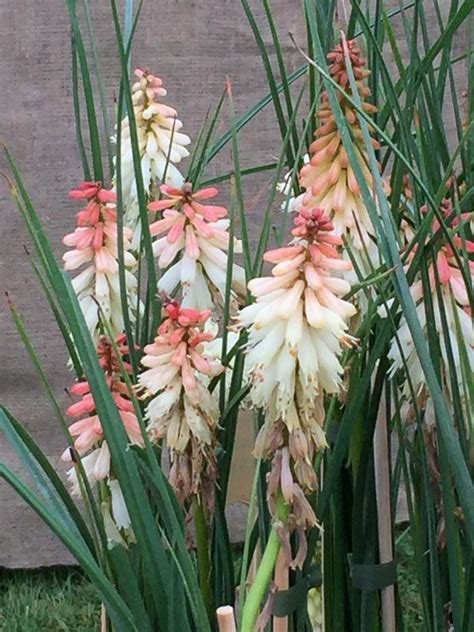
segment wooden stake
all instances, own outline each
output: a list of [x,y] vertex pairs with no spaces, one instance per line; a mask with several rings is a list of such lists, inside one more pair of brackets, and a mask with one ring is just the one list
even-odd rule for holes
[[236,632],[236,627],[234,615],[234,611],[232,606],[222,606],[216,609],[219,632]]
[[[376,496],[378,523],[378,533],[380,560],[381,563],[391,562],[393,558],[393,550],[390,493],[390,459],[387,422],[385,392],[381,397],[374,437],[373,441]],[[381,590],[382,618],[382,626],[383,632],[396,632],[395,599],[394,585],[390,585]]]
[[[275,583],[278,591],[283,590],[287,590],[289,586],[289,574],[287,562],[285,554],[282,548],[278,556],[275,568]],[[288,617],[279,617],[273,616],[273,632],[288,632]]]
[[101,610],[101,632],[108,632],[107,615],[107,613],[104,605],[102,603]]

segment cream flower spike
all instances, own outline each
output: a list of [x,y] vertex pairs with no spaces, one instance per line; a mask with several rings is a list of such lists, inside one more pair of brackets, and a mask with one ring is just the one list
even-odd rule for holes
[[[177,110],[157,100],[167,94],[161,79],[145,70],[136,69],[135,74],[138,80],[132,87],[132,95],[145,193],[151,196],[157,184],[165,183],[180,187],[184,181],[184,177],[175,165],[188,156],[189,152],[186,147],[190,144],[190,137],[180,132],[183,123],[178,119]],[[134,230],[133,247],[138,248],[141,234],[139,219],[140,220],[129,123],[129,118],[125,117],[122,122],[121,141],[121,173],[126,223]]]
[[[230,220],[226,219],[227,211],[224,207],[207,204],[204,200],[217,196],[218,190],[212,187],[193,192],[191,183],[186,183],[180,188],[162,184],[160,190],[166,197],[149,204],[148,209],[153,212],[163,212],[162,218],[150,225],[150,235],[159,237],[153,244],[154,255],[158,257],[158,265],[161,270],[166,270],[158,282],[158,289],[168,295],[172,295],[180,285],[182,295],[182,306],[200,310],[213,308],[224,303],[227,274],[228,251],[230,240],[228,229]],[[232,287],[234,302],[245,296],[246,290],[244,269],[234,263],[232,271]],[[234,253],[241,253],[241,243],[234,239]]]
[[[128,530],[131,524],[118,481],[114,478],[110,452],[104,434],[100,420],[96,412],[94,399],[88,381],[78,381],[70,389],[71,394],[81,397],[79,401],[71,405],[66,411],[67,416],[81,418],[68,427],[74,440],[73,449],[67,448],[61,457],[63,461],[76,463],[79,457],[91,487],[100,481],[105,481],[111,494],[111,512],[117,528]],[[138,421],[135,415],[133,405],[128,396],[128,388],[120,375],[120,365],[115,355],[114,348],[106,336],[101,336],[97,346],[97,355],[113,399],[117,407],[118,414],[117,418],[121,420],[131,443],[139,446],[143,446],[143,439]],[[80,495],[77,467],[75,464],[68,472],[68,479],[72,486],[73,495]],[[121,355],[128,356],[128,349],[125,343],[125,335],[121,334],[116,341]],[[130,364],[124,359],[123,364],[127,371],[132,372]]]
[[[461,345],[464,347],[470,370],[474,375],[474,327],[468,292],[464,278],[450,244],[440,245],[433,263],[429,266],[428,277],[434,316],[434,326],[439,336],[441,358],[442,382],[446,389],[447,400],[452,402],[451,379],[456,376],[450,376],[447,346],[445,339],[442,318],[443,307],[448,325],[450,346],[453,352],[456,375],[463,375]],[[425,411],[426,424],[434,424],[434,409],[421,365],[413,343],[412,337],[406,319],[402,317],[398,329],[398,337],[407,365],[410,377],[419,408]],[[428,336],[427,314],[425,307],[423,282],[418,274],[409,290],[416,305],[418,318],[424,332]],[[402,355],[396,339],[392,341],[389,357],[393,362],[390,372],[391,376],[404,367]],[[474,254],[474,240],[464,240],[458,234],[451,237],[462,262],[465,252]],[[454,228],[458,223],[458,218],[453,216],[454,212],[450,200],[446,198],[440,208],[447,224]],[[463,265],[471,278],[471,287],[474,287],[474,261],[468,259]],[[408,402],[412,399],[408,380],[405,380],[402,392]],[[435,234],[440,228],[439,222],[435,219],[431,233]],[[468,223],[471,213],[463,213],[460,219]],[[407,270],[418,248],[416,244],[411,253]],[[439,281],[440,298],[438,294],[435,267]],[[410,236],[410,232],[405,229],[405,236]],[[460,396],[464,401],[464,393]]]
[[204,325],[210,316],[210,310],[200,310],[182,308],[177,301],[167,301],[164,310],[167,317],[159,327],[154,342],[145,347],[145,354],[141,361],[146,370],[140,375],[138,391],[151,398],[146,409],[149,433],[152,440],[160,440],[165,437],[171,453],[170,481],[182,503],[199,494],[210,509],[213,505],[215,480],[217,475],[216,450],[219,409],[215,395],[208,390],[208,382],[210,378],[221,373],[224,369],[219,360],[212,358],[205,353],[204,344],[214,338],[214,333],[204,331]]
[[[321,105],[317,115],[320,120],[320,124],[315,133],[315,139],[310,146],[310,161],[301,168],[300,175],[300,185],[306,190],[292,203],[292,210],[297,212],[303,208],[322,208],[332,221],[337,235],[347,235],[356,249],[360,250],[368,247],[371,242],[368,236],[374,234],[373,228],[368,212],[361,195],[361,191],[342,141],[335,117],[331,109],[327,92],[322,95]],[[351,128],[360,165],[370,191],[374,189],[372,174],[367,166],[368,162],[358,113],[342,94],[337,91],[337,97],[347,122]],[[377,112],[376,107],[365,100],[372,94],[363,81],[369,74],[355,40],[347,41],[347,48],[363,109],[368,113]],[[347,93],[351,93],[344,57],[344,44],[339,44],[327,56],[330,63],[329,70],[332,77]],[[373,148],[379,148],[379,143],[372,138]]]
[[[76,293],[88,327],[92,337],[97,342],[101,332],[98,304],[114,335],[120,334],[124,328],[120,291],[117,244],[116,194],[112,191],[103,189],[100,183],[83,181],[77,189],[70,191],[69,198],[87,200],[86,206],[76,214],[77,226],[74,232],[64,236],[63,243],[73,249],[63,254],[64,270],[72,271],[83,267],[82,271],[73,279],[72,284]],[[137,303],[137,280],[131,271],[136,265],[136,260],[130,252],[131,229],[124,226],[123,233],[126,290],[132,321],[134,320]]]
[[342,260],[336,248],[342,244],[341,238],[335,235],[332,223],[321,209],[303,209],[294,220],[293,240],[289,246],[268,251],[264,256],[264,260],[273,264],[272,276],[252,279],[247,286],[257,301],[240,311],[239,323],[248,329],[248,350],[246,362],[252,384],[250,395],[254,406],[265,410],[266,421],[256,441],[256,454],[267,458],[274,457],[269,493],[271,506],[280,484],[287,503],[291,505],[295,526],[304,528],[316,522],[315,515],[303,495],[315,489],[317,479],[312,465],[315,452],[326,447],[326,439],[322,428],[324,420],[323,393],[336,393],[341,389],[343,370],[339,360],[343,346],[351,344],[355,340],[348,335],[346,322],[355,312],[354,306],[340,297],[351,291],[348,281],[331,276],[332,271],[338,272],[349,268],[350,263]]

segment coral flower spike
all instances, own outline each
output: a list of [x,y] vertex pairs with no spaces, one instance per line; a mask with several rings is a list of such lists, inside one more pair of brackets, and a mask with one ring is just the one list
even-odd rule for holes
[[[209,204],[206,200],[215,197],[219,191],[212,187],[193,192],[191,183],[185,183],[181,188],[168,185],[161,185],[160,189],[165,198],[150,203],[148,209],[153,212],[162,212],[162,218],[149,225],[151,235],[159,238],[153,243],[154,254],[158,257],[158,265],[162,270],[166,270],[159,280],[157,289],[171,296],[179,285],[182,290],[182,303],[184,307],[193,307],[199,309],[206,309],[223,304],[225,295],[227,274],[227,252],[230,238],[228,233],[229,221],[226,217],[227,211],[224,207]],[[234,263],[232,271],[232,287],[234,300],[246,294],[244,269]],[[241,243],[234,239],[234,252],[241,252]]]
[[[360,188],[342,142],[340,131],[330,105],[328,94],[323,92],[320,109],[317,113],[320,122],[315,133],[315,139],[310,146],[310,161],[302,167],[299,176],[300,185],[305,191],[292,202],[291,209],[298,212],[303,207],[311,209],[317,207],[321,207],[332,220],[336,234],[347,236],[356,249],[368,248],[373,230],[367,209],[362,198]],[[364,81],[369,74],[355,39],[336,46],[327,56],[330,63],[329,70],[332,77],[347,93],[351,93],[345,62],[343,45],[346,45],[362,106],[368,114],[376,112],[376,107],[366,101],[371,92]],[[351,104],[341,93],[337,91],[337,97],[348,124],[351,128],[360,165],[369,189],[373,190],[373,178],[367,166],[368,160],[358,114]],[[372,138],[372,143],[375,148],[379,147],[378,142]]]
[[[103,188],[100,183],[83,181],[77,189],[70,191],[69,198],[86,201],[86,206],[76,214],[77,226],[73,233],[66,235],[63,240],[64,244],[73,249],[63,254],[64,268],[71,271],[83,268],[81,272],[73,279],[72,284],[77,296],[91,335],[97,341],[100,335],[101,324],[99,319],[98,304],[113,333],[117,335],[124,329],[120,292],[117,244],[116,193]],[[131,310],[130,317],[134,321],[137,302],[137,283],[132,271],[136,265],[136,260],[129,251],[132,233],[129,228],[124,227],[123,232],[126,289]]]
[[289,526],[303,529],[317,522],[314,513],[304,496],[315,489],[316,481],[313,463],[314,453],[327,445],[322,427],[324,420],[323,393],[337,393],[341,387],[342,367],[339,360],[343,345],[351,344],[355,340],[348,335],[346,322],[355,312],[354,306],[341,297],[350,291],[350,284],[331,273],[347,270],[351,264],[342,260],[339,250],[343,240],[335,234],[332,222],[321,208],[309,209],[303,208],[294,219],[293,239],[288,246],[266,252],[264,260],[274,265],[271,276],[253,279],[247,285],[256,301],[240,311],[239,322],[248,329],[248,344],[247,365],[252,377],[251,397],[254,407],[265,409],[266,421],[257,438],[255,451],[257,455],[273,459],[268,491],[270,508],[274,510],[277,491],[281,490],[286,502],[291,508]]
[[200,494],[210,508],[213,503],[214,485],[217,474],[216,460],[218,407],[215,396],[208,390],[209,379],[223,371],[221,363],[205,353],[204,344],[214,338],[214,334],[203,329],[211,310],[199,310],[181,307],[177,301],[166,301],[164,310],[166,318],[159,327],[153,343],[146,346],[142,363],[146,370],[139,376],[139,388],[144,396],[151,396],[147,407],[148,431],[153,441],[165,438],[171,451],[170,481],[182,502]]
[[[71,394],[80,398],[77,402],[69,406],[66,413],[69,417],[80,418],[69,426],[70,433],[74,440],[73,449],[67,448],[62,456],[62,460],[70,462],[80,458],[86,475],[91,485],[104,480],[109,488],[111,496],[111,510],[116,527],[127,530],[131,525],[118,481],[114,478],[110,453],[96,408],[90,385],[87,381],[78,381],[70,389]],[[121,377],[119,361],[115,355],[114,348],[106,336],[101,336],[97,346],[97,356],[104,373],[106,381],[118,411],[118,418],[123,424],[131,444],[143,445],[143,439],[138,421],[134,412],[133,405],[128,396],[128,387]],[[68,477],[72,485],[72,493],[76,495],[81,494],[76,466],[68,470]],[[125,334],[120,334],[115,341],[122,356],[128,355],[128,349],[125,343]],[[131,372],[131,367],[127,361],[123,360],[124,369]]]

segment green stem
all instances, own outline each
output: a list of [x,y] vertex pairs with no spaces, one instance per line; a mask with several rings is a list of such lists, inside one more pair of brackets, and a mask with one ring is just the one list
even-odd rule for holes
[[199,573],[199,582],[209,620],[212,621],[214,617],[213,595],[210,586],[210,577],[211,571],[209,554],[207,524],[202,499],[197,498],[195,502],[194,519],[195,524],[196,544]]
[[[240,632],[253,632],[260,608],[263,599],[274,570],[281,544],[280,540],[276,532],[273,526],[268,541],[254,580],[249,590],[243,607]],[[276,505],[276,519],[283,522],[285,525],[289,512],[289,507],[285,503],[283,497],[280,492],[277,498]]]

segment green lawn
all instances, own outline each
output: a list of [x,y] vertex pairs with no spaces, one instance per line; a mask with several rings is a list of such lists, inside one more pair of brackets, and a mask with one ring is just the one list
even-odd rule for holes
[[416,564],[410,535],[409,533],[402,537],[397,547],[397,563],[399,598],[403,608],[404,628],[405,632],[422,632],[426,629],[423,620],[422,606],[420,594],[416,576]]
[[[100,604],[93,588],[85,578],[77,570],[69,568],[54,568],[29,571],[0,571],[0,631],[5,632],[95,632],[99,631],[100,613]],[[404,611],[405,632],[420,632],[424,630],[419,593],[415,578],[415,564],[409,536],[398,547],[398,567],[400,598]]]
[[78,571],[70,568],[53,568],[30,571],[0,571],[0,631],[5,632],[97,632],[99,628],[100,614],[100,604],[93,587]]

